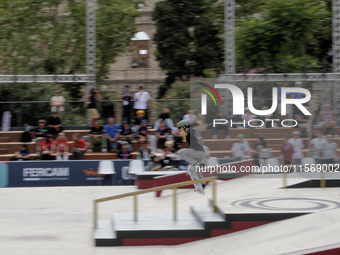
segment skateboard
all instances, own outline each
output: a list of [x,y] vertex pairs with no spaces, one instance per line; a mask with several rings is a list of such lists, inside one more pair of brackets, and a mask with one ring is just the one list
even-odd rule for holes
[[[189,165],[187,171],[187,175],[189,175],[192,181],[193,180],[197,180],[199,179],[193,166],[191,165]],[[201,183],[198,183],[194,184],[195,188],[195,192],[196,191],[201,194],[203,195],[205,194],[204,189]]]

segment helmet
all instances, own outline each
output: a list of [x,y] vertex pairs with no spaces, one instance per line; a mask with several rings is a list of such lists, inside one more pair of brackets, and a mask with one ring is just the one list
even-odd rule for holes
[[189,126],[189,123],[185,120],[181,120],[179,123],[178,121],[177,128],[180,128],[184,126]]

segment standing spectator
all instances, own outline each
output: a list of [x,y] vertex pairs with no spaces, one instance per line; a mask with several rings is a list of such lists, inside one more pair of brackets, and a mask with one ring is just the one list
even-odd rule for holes
[[295,161],[295,164],[301,164],[302,158],[304,157],[302,149],[304,148],[304,145],[302,140],[300,137],[300,132],[298,131],[293,131],[292,134],[293,137],[289,139],[288,143],[289,142],[293,147],[294,151],[293,157]]
[[336,127],[336,123],[333,118],[333,113],[330,109],[330,105],[329,104],[325,104],[327,105],[324,105],[324,109],[320,112],[321,126],[322,132],[325,134],[335,134],[334,128]]
[[103,152],[107,152],[107,141],[105,133],[104,135],[104,130],[99,121],[95,121],[94,124],[94,125],[91,130],[89,136],[89,147],[88,152],[93,152],[94,145],[99,144],[100,144],[102,153]]
[[56,89],[54,97],[53,95],[50,100],[51,112],[58,112],[60,116],[61,118],[64,111],[65,111],[64,107],[65,103],[65,98],[61,95],[59,90],[57,90]]
[[149,92],[147,92],[143,90],[143,86],[140,86],[139,88],[139,92],[137,92],[134,94],[135,104],[134,103],[135,114],[138,110],[142,110],[145,111],[145,119],[148,119],[148,105],[150,100],[150,96]]
[[53,140],[53,136],[50,134],[48,134],[45,140],[43,140],[41,145],[42,147],[42,151],[41,160],[54,160],[55,158],[53,155],[55,151],[55,141]]
[[119,152],[118,157],[122,159],[130,159],[131,157],[130,150],[128,148],[129,146],[127,142],[122,142],[121,145],[121,150]]
[[46,126],[46,121],[44,120],[39,120],[38,122],[38,126],[34,129],[36,138],[40,137],[45,138],[46,138],[49,133],[48,128]]
[[69,159],[68,152],[69,151],[68,140],[63,132],[62,132],[60,133],[59,133],[56,139],[56,159],[59,160],[67,160]]
[[22,144],[21,147],[21,149],[14,154],[16,155],[12,157],[11,161],[24,161],[24,160],[26,161],[30,159],[30,151],[28,150],[28,146],[26,144]]
[[84,140],[80,139],[80,134],[78,133],[76,133],[72,135],[72,142],[73,140],[72,149],[72,154],[73,160],[82,160],[85,153],[89,146],[88,142],[87,142]]
[[310,145],[312,146],[313,152],[313,156],[315,159],[317,164],[318,164],[322,163],[320,159],[321,155],[322,147],[322,143],[326,142],[325,141],[325,140],[322,136],[321,132],[317,130],[314,131],[315,138],[311,140]]
[[284,142],[281,147],[281,163],[286,165],[288,164],[292,164],[294,151],[293,145],[289,143],[289,137],[287,134],[284,138]]
[[108,125],[107,123],[104,127],[104,131],[105,135],[108,140],[110,148],[111,153],[112,152],[116,151],[118,147],[118,143],[120,127],[118,124],[115,124],[115,120],[113,117],[109,117],[111,118],[108,118]]
[[56,137],[58,133],[62,132],[62,126],[60,118],[58,117],[58,113],[56,112],[52,112],[52,114],[49,118],[47,122],[48,123],[49,133]]
[[166,127],[165,123],[161,120],[160,121],[160,125],[156,133],[156,135],[158,139],[157,144],[157,148],[163,149],[165,148],[165,144],[167,136],[170,134],[170,129]]
[[[227,124],[221,125],[215,125],[215,127],[213,127],[213,139],[217,139],[218,137],[217,130],[220,129],[225,129],[225,139],[229,139],[230,137],[230,125],[228,122]],[[216,119],[228,119],[227,115],[223,112],[221,110],[218,114]]]
[[92,87],[94,88],[91,88],[90,93],[87,98],[88,102],[87,112],[88,112],[91,118],[91,127],[93,127],[96,120],[100,118],[100,115],[98,111],[98,102],[101,101],[101,96],[99,92],[96,87]]
[[234,158],[237,160],[240,160],[249,157],[251,153],[251,150],[247,141],[244,140],[244,136],[243,134],[239,134],[237,135],[238,141],[233,144],[231,149],[233,153]]
[[326,137],[326,139],[322,144],[322,163],[325,164],[331,164],[335,163],[337,156],[337,152],[336,154],[337,149],[337,145],[334,141],[333,143],[333,139],[332,135],[328,134]]
[[127,122],[130,123],[131,119],[131,99],[133,99],[133,95],[131,95],[130,90],[128,85],[126,85],[124,89],[124,92],[121,98],[123,101],[123,116],[122,120]]
[[151,155],[151,150],[148,146],[149,143],[146,139],[143,143],[142,147],[140,148],[139,149],[139,157],[144,160],[149,160]]
[[188,110],[186,115],[183,116],[183,120],[186,120],[189,124],[193,123],[196,119],[196,116],[192,110]]

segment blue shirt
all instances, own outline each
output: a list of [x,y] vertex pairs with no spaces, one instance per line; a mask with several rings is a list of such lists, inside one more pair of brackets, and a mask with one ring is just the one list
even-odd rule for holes
[[108,124],[104,126],[104,133],[108,134],[111,138],[114,138],[117,133],[119,132],[120,128],[121,127],[117,124],[113,124],[113,126],[110,126],[110,124]]

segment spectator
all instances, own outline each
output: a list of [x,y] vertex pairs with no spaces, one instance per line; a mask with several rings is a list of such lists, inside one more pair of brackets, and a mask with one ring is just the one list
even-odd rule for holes
[[166,127],[165,123],[161,120],[160,121],[160,125],[156,133],[156,135],[158,139],[157,144],[157,148],[164,149],[165,147],[164,143],[165,144],[167,136],[171,133],[170,129]]
[[164,165],[170,166],[173,168],[177,168],[171,170],[178,170],[178,166],[177,155],[176,156],[177,152],[176,149],[174,147],[174,141],[172,140],[167,140],[164,145],[165,147],[164,151],[165,157],[163,161]]
[[243,119],[245,120],[245,127],[247,128],[251,128],[251,126],[249,126],[248,122],[253,119],[255,119],[256,116],[252,113],[250,111],[248,107],[245,108],[245,113],[242,118]]
[[54,97],[53,95],[50,100],[51,112],[58,112],[61,118],[64,111],[65,99],[61,94],[59,90],[57,90],[56,89]]
[[183,120],[186,120],[189,124],[193,123],[196,119],[196,116],[192,110],[188,110],[187,114],[183,116]]
[[100,144],[102,153],[103,152],[107,152],[107,141],[105,133],[104,135],[104,130],[99,121],[95,121],[94,124],[94,125],[91,130],[89,136],[89,147],[88,152],[93,152],[93,149],[96,144]]
[[148,106],[150,99],[150,94],[147,92],[143,90],[143,86],[140,86],[139,88],[139,92],[136,92],[134,95],[135,103],[134,105],[135,113],[139,110],[143,110],[145,113],[145,119],[148,119]]
[[[257,119],[261,119],[263,121],[264,125],[263,127],[266,128],[271,128],[272,126],[272,122],[273,114],[271,114],[267,115],[257,116]],[[268,110],[268,107],[266,106],[262,106],[261,110],[266,111],[264,110]]]
[[174,144],[174,148],[177,150],[179,150],[180,145],[181,146],[183,138],[179,133],[179,131],[177,127],[177,125],[179,121],[180,120],[176,119],[174,124],[175,124],[173,128],[171,130],[172,136],[173,134]]
[[88,142],[87,142],[84,140],[80,139],[80,134],[78,133],[76,133],[72,135],[72,142],[73,140],[72,149],[72,156],[73,160],[82,160],[85,153],[89,146]]
[[49,133],[56,137],[58,133],[62,132],[63,129],[62,126],[60,119],[57,112],[52,112],[52,114],[49,118],[47,124],[48,122]]
[[91,118],[91,127],[93,127],[95,123],[96,120],[100,118],[100,115],[97,108],[98,102],[101,101],[101,96],[99,92],[96,87],[92,87],[94,88],[91,88],[90,93],[87,98],[88,102],[88,104],[87,111]]
[[59,133],[56,139],[56,159],[59,160],[68,160],[69,158],[68,153],[69,151],[68,140],[63,132],[62,132],[60,133]]
[[30,130],[31,132],[31,127],[29,125],[25,124],[24,125],[24,131],[21,135],[20,142],[31,142],[32,140]]
[[120,127],[118,124],[115,124],[115,120],[113,117],[109,117],[111,118],[108,118],[108,125],[107,123],[104,127],[104,131],[105,135],[108,140],[111,152],[115,152],[116,151],[118,147],[118,143]]
[[133,95],[131,95],[129,86],[127,84],[124,89],[124,90],[123,94],[121,98],[123,101],[123,121],[127,121],[129,124],[131,120],[131,99],[133,99]]
[[254,142],[254,148],[255,150],[258,146],[262,146],[262,148],[266,148],[266,141],[265,141],[263,136],[260,136],[258,140]]
[[42,141],[45,139],[41,137],[40,137],[36,139],[35,150],[36,153],[40,155],[36,158],[39,159],[40,159],[40,157],[42,150]]
[[131,128],[128,122],[127,121],[123,121],[122,124],[121,132],[119,138],[120,141],[125,141],[129,143],[130,144],[134,136],[134,133],[133,133]]
[[21,147],[21,149],[14,154],[16,155],[12,157],[11,160],[12,161],[26,161],[30,159],[30,151],[28,150],[28,146],[26,144],[22,144]]
[[292,164],[294,151],[293,145],[289,143],[289,135],[286,135],[284,138],[284,142],[281,147],[281,160],[282,164],[288,165],[286,164]]
[[145,111],[141,110],[140,110],[136,112],[137,115],[135,119],[134,120],[134,124],[136,127],[140,127],[141,125],[142,120],[146,119],[145,118]]
[[140,148],[139,149],[139,158],[143,159],[144,160],[149,160],[151,155],[151,150],[148,146],[149,143],[146,139],[143,143],[142,147]]
[[336,127],[336,123],[333,118],[333,113],[330,109],[330,105],[329,104],[325,104],[327,105],[324,105],[324,109],[320,112],[320,115],[321,123],[320,123],[322,131],[325,134],[335,134],[334,128]]
[[325,140],[322,136],[321,132],[317,130],[314,131],[315,138],[311,140],[310,144],[313,150],[313,156],[318,164],[322,163],[320,159],[321,155],[322,147],[322,143],[326,142],[325,141]]
[[296,113],[294,116],[294,118],[297,122],[298,123],[298,127],[302,129],[310,140],[312,137],[312,120],[311,116],[302,115],[301,113]]
[[36,138],[40,137],[45,138],[46,138],[49,133],[48,128],[46,126],[46,121],[44,120],[39,120],[38,122],[38,126],[34,129]]
[[141,125],[141,126],[138,131],[137,136],[137,137],[139,140],[141,144],[142,144],[144,140],[149,140],[150,133],[147,126],[148,125],[148,121],[146,120],[142,120]]
[[293,137],[288,140],[288,144],[289,143],[293,146],[294,152],[293,157],[296,165],[297,164],[301,164],[302,159],[304,156],[302,150],[304,147],[304,145],[302,140],[300,137],[300,132],[298,131],[293,131],[292,134]]
[[129,148],[128,150],[129,146],[127,142],[122,142],[121,145],[121,150],[119,151],[119,155],[118,155],[120,159],[130,159],[131,157],[130,151]]
[[53,154],[54,154],[55,150],[55,142],[52,135],[50,134],[48,134],[45,140],[43,140],[41,144],[42,148],[41,160],[54,160],[55,158]]
[[337,145],[334,141],[333,143],[333,139],[332,135],[329,134],[326,136],[326,140],[322,143],[322,163],[325,164],[331,164],[335,163],[337,156]]
[[[174,126],[173,120],[171,119],[170,114],[170,109],[168,108],[164,108],[160,114],[159,115],[158,120],[162,120],[166,125],[169,128],[173,128]],[[154,128],[157,129],[158,129],[159,125],[159,121],[156,121]]]
[[161,159],[160,157],[156,155],[152,155],[151,157],[151,161],[149,162],[148,163],[146,169],[148,171],[160,171],[162,170],[162,166]]
[[[215,125],[215,128],[213,125],[213,139],[217,139],[218,137],[217,129],[225,129],[225,139],[229,139],[230,137],[230,124],[228,123],[224,125]],[[216,119],[228,119],[228,117],[224,112],[220,111],[219,111],[217,116]]]
[[251,150],[247,141],[244,140],[244,136],[243,134],[239,134],[237,135],[238,141],[236,142],[232,145],[232,149],[233,155],[236,160],[240,160],[246,158],[248,158],[251,154]]

